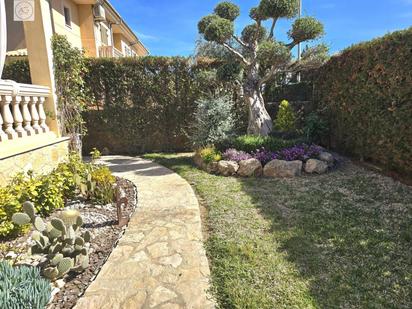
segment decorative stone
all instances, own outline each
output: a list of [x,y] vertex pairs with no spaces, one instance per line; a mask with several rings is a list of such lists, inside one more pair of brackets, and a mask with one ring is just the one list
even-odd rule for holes
[[244,177],[261,176],[263,172],[263,168],[259,160],[253,158],[246,160],[240,161],[239,166],[238,175]]
[[293,177],[300,176],[302,171],[303,162],[298,160],[294,161],[274,160],[265,165],[264,170],[264,176],[269,177]]
[[208,164],[207,163],[206,170],[209,173],[217,173],[219,171],[218,162],[212,162]]
[[314,159],[310,159],[306,162],[305,167],[305,172],[310,173],[314,173],[321,174],[325,173],[328,169],[328,165],[326,162]]
[[329,167],[333,166],[334,164],[335,159],[334,159],[333,155],[327,152],[322,152],[319,154],[319,158],[322,162],[323,161],[327,163]]
[[204,163],[202,157],[201,158],[200,154],[196,153],[193,158],[195,165],[199,167],[199,168],[203,168],[204,167]]
[[181,265],[182,261],[183,261],[182,257],[178,254],[177,254],[170,256],[161,258],[159,262],[163,265],[169,265],[174,267],[175,268],[176,268]]
[[156,307],[158,305],[167,301],[169,301],[177,297],[176,293],[164,287],[160,286],[154,291],[155,292],[151,295],[149,304],[150,308]]
[[239,164],[234,161],[227,161],[223,160],[218,162],[218,170],[221,175],[226,176],[231,176],[236,174],[239,168]]

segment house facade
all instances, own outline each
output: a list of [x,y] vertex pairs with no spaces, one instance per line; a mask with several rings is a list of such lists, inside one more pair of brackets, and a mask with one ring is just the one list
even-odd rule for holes
[[[94,57],[109,57],[142,56],[147,55],[148,51],[108,1],[76,0],[34,0],[34,21],[17,22],[13,20],[13,0],[0,0],[0,186],[5,185],[16,173],[31,170],[37,173],[47,173],[68,156],[69,137],[62,136],[59,128],[56,89],[53,67],[53,59],[51,41],[54,33],[66,35],[72,45],[83,48],[87,56]],[[18,57],[27,57],[29,62],[32,84],[23,84],[1,79],[4,64],[7,58],[13,58],[13,52]]]
[[[65,35],[73,46],[84,49],[86,56],[93,57],[124,57],[145,56],[149,54],[147,49],[111,4],[106,0],[49,0],[50,12],[50,18],[52,22],[52,32],[62,35]],[[27,56],[27,49],[23,22],[13,20],[14,1],[10,0],[6,0],[7,26],[8,31],[7,52],[7,61],[11,61],[18,58]]]

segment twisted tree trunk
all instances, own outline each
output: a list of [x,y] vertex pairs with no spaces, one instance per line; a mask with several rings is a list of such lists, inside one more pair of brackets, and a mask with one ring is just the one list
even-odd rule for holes
[[253,135],[267,136],[271,132],[273,127],[272,120],[266,109],[264,99],[260,88],[259,77],[259,65],[255,65],[250,68],[248,74],[244,84],[243,85],[244,99],[249,109],[249,120],[247,133]]
[[248,134],[266,136],[271,132],[273,127],[272,120],[266,109],[264,99],[260,90],[254,90],[250,92],[246,90],[244,97],[249,109],[249,115]]

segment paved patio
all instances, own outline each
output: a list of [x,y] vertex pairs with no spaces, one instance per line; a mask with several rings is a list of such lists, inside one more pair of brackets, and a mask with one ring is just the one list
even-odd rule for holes
[[133,181],[138,189],[139,206],[131,220],[125,234],[96,279],[87,290],[76,306],[77,309],[90,308],[108,308],[112,309],[143,308],[175,309],[182,308],[214,308],[214,304],[207,292],[209,288],[209,267],[202,240],[199,204],[190,185],[179,176],[170,170],[152,162],[138,158],[119,156],[112,156],[101,159],[117,175]]

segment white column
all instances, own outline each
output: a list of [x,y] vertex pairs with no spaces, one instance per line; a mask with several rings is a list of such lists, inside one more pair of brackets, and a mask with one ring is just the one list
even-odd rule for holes
[[5,4],[4,0],[0,0],[0,80],[1,78],[5,61],[7,49],[7,26],[6,13]]
[[42,132],[42,130],[39,125],[39,119],[40,121],[39,115],[37,110],[37,106],[36,106],[38,101],[38,97],[32,97],[29,104],[31,117],[32,119],[32,127],[34,130],[36,134],[38,134]]
[[20,104],[22,100],[22,97],[20,96],[16,96],[13,101],[12,104],[12,112],[14,120],[15,129],[16,133],[17,131],[18,137],[22,137],[27,136],[26,132],[23,128],[23,118],[20,109]]
[[1,112],[3,117],[4,125],[4,130],[7,135],[8,135],[8,139],[16,139],[18,136],[16,132],[13,127],[14,121],[13,116],[10,109],[10,104],[12,101],[12,96],[2,96],[1,99]]
[[30,97],[26,96],[22,99],[21,108],[24,124],[24,129],[29,137],[35,135],[35,132],[31,125],[32,118],[30,113],[29,108]]
[[45,97],[39,97],[38,106],[39,119],[40,119],[39,123],[41,128],[44,133],[49,132],[49,129],[46,123],[46,115],[44,109],[44,107]]

